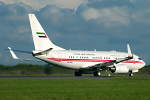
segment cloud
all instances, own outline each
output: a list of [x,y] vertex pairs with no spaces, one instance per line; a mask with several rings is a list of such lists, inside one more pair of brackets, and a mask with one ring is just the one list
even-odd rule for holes
[[80,6],[82,4],[86,4],[88,0],[43,0],[45,1],[37,0],[0,0],[1,1],[5,2],[7,4],[13,4],[22,2],[23,3],[30,6],[34,9],[38,11],[42,8],[43,8],[48,5],[55,5],[60,8],[65,9],[74,9],[76,11],[79,5]]
[[132,17],[134,21],[139,22],[150,24],[150,17],[149,19],[150,13],[150,9],[147,9],[143,11],[138,11],[132,14]]
[[0,2],[0,18],[1,22],[5,21],[3,20],[11,22],[25,21],[27,19],[26,15],[27,17],[27,13],[28,13],[31,12],[29,13],[33,12],[33,9],[30,7],[22,3],[12,4],[14,5],[10,4],[8,5],[2,2]]
[[60,25],[62,23],[60,23],[62,19],[62,18],[64,15],[65,14],[61,12],[61,9],[55,6],[47,6],[43,9],[41,9],[41,14],[42,18],[47,20],[49,17],[49,19],[51,22],[49,23],[52,23],[56,26]]
[[[140,1],[134,0],[45,0],[44,2],[40,0],[0,0],[0,28],[1,32],[0,41],[1,48],[6,48],[10,46],[15,49],[22,50],[32,51],[34,49],[28,16],[28,13],[34,13],[44,29],[47,33],[51,40],[55,44],[64,48],[69,49],[92,50],[95,48],[98,50],[109,50],[126,51],[126,45],[127,43],[131,44],[131,49],[132,47],[134,53],[138,55],[139,53],[139,49],[142,49],[140,54],[143,56],[150,56],[148,53],[150,48],[148,44],[150,41],[149,36],[150,30],[149,28],[150,24],[149,19],[150,21],[150,2],[146,0],[145,1],[139,0]],[[8,60],[6,59],[11,56],[7,51],[6,54],[2,50],[1,54],[5,55],[6,55],[6,58],[1,60],[0,64],[7,64],[8,61],[11,63],[16,63],[12,58]]]
[[18,33],[22,33],[29,32],[30,28],[29,30],[29,27],[21,26],[18,28]]
[[116,23],[116,26],[121,25],[119,24],[123,25],[127,25],[125,26],[129,25],[130,21],[128,13],[126,9],[126,7],[118,7],[114,6],[116,7],[108,8],[97,9],[95,8],[88,8],[84,10],[82,14],[81,14],[83,18],[87,21],[94,20],[98,23],[102,24],[106,27],[114,27]]
[[99,11],[97,9],[93,8],[89,8],[85,10],[84,10],[82,14],[83,17],[86,21],[94,19],[99,19],[97,18],[101,17],[101,15]]

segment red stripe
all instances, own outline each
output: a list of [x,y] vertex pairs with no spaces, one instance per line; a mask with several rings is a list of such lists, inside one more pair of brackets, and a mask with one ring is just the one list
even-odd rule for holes
[[[58,58],[47,58],[54,61],[68,61],[81,62],[104,62],[111,61],[113,60],[108,60],[94,59],[72,59]],[[143,63],[139,61],[128,60],[123,62],[121,63]]]
[[143,62],[131,60],[127,60],[127,61],[122,62],[125,63],[141,63]]
[[60,58],[62,59],[56,58],[47,58],[54,61],[68,61],[81,62],[105,62],[110,61],[112,60],[107,60],[93,59],[70,59]]
[[44,34],[47,39],[47,36],[45,32]]

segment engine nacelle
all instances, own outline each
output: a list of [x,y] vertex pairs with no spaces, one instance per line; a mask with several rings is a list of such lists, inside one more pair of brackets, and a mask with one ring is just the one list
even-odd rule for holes
[[113,73],[128,73],[129,71],[129,70],[128,66],[124,65],[115,65],[114,67],[110,68],[110,71]]

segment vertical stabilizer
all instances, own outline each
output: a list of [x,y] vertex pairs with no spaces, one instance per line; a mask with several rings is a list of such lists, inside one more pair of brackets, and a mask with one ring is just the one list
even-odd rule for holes
[[48,37],[46,33],[42,27],[34,14],[29,14],[29,18],[32,32],[33,40],[34,42],[35,50],[46,50],[50,48],[53,48],[53,50],[64,50],[64,49],[53,44]]

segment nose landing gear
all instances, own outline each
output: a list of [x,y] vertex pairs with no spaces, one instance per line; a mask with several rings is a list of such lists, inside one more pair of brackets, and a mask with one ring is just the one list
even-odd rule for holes
[[133,73],[130,73],[129,76],[132,77],[133,77]]
[[133,75],[132,71],[130,71],[129,76],[132,77],[133,77]]

